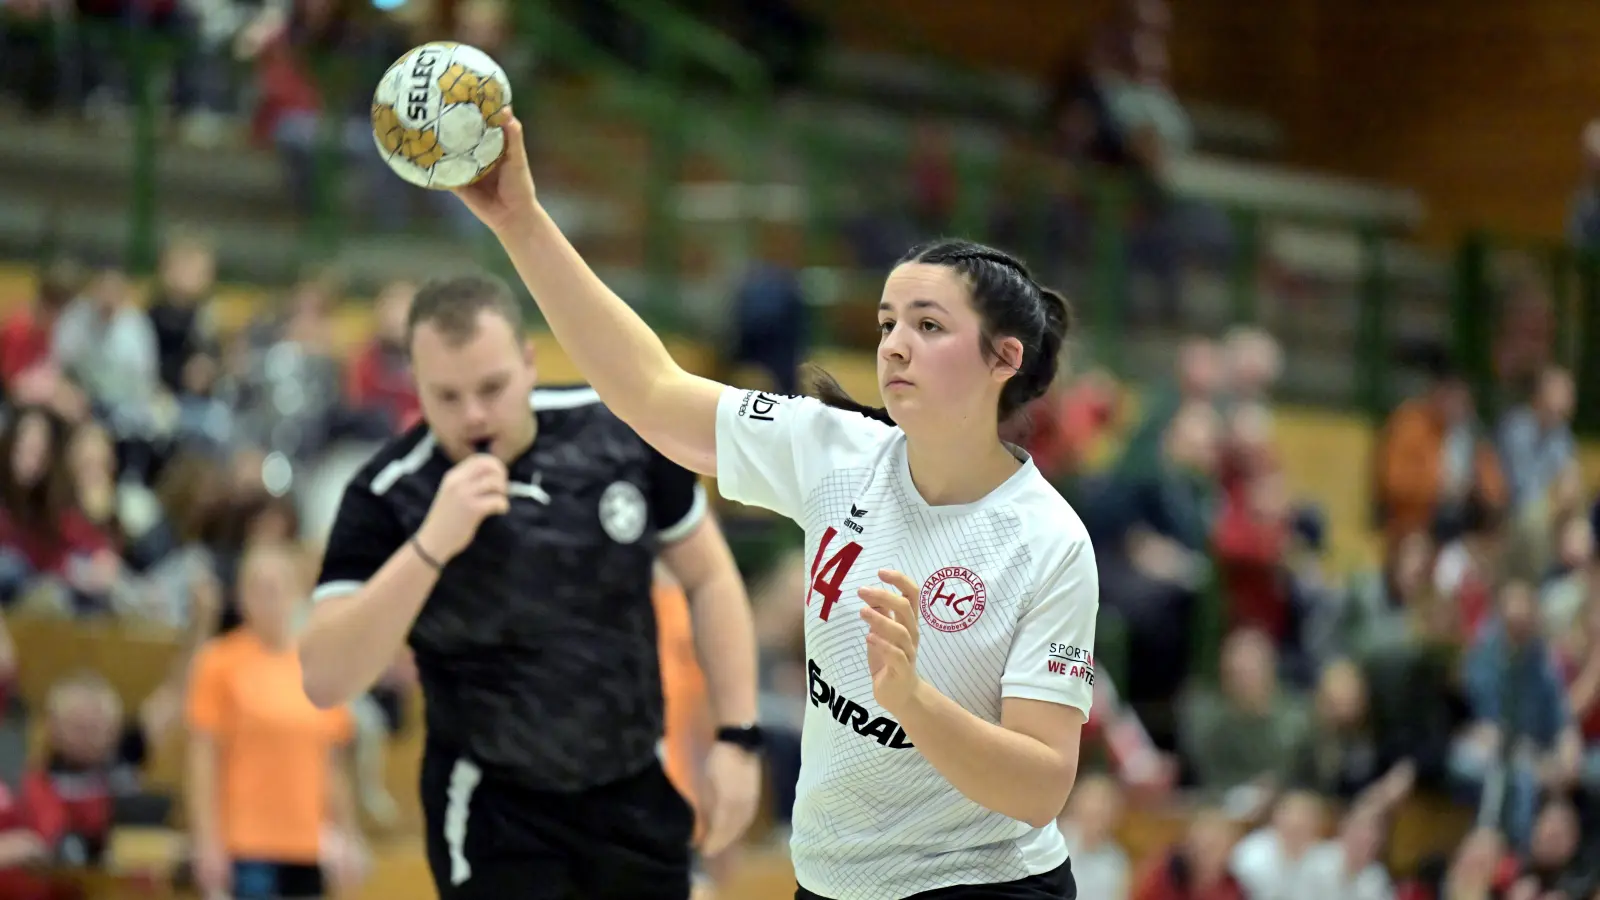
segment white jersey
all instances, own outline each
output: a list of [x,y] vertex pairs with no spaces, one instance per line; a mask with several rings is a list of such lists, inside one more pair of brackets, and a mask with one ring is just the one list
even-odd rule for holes
[[720,399],[717,416],[718,485],[725,497],[778,512],[803,525],[809,573],[804,612],[809,687],[791,851],[798,881],[809,891],[834,900],[885,900],[956,885],[1010,882],[1054,870],[1067,859],[1067,847],[1055,823],[1041,829],[989,810],[962,795],[919,754],[903,730],[874,700],[858,588],[878,584],[879,569],[897,570],[921,586],[918,675],[986,722],[999,723],[1003,697],[1034,699],[1090,710],[1098,581],[1092,548],[1079,517],[1029,461],[986,498],[966,505],[929,506],[911,482],[903,431],[813,400],[729,388]]

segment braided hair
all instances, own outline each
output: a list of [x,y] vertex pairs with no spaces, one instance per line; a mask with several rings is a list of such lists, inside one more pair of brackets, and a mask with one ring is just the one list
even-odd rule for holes
[[[1048,390],[1055,377],[1065,340],[1072,327],[1072,311],[1062,294],[1038,284],[1023,262],[999,250],[972,241],[941,239],[913,247],[896,264],[917,263],[947,267],[964,276],[970,287],[973,306],[980,318],[980,350],[988,360],[996,358],[995,341],[1002,337],[1014,337],[1023,344],[1022,364],[1001,390],[998,406],[998,420],[1004,422]],[[810,367],[810,393],[829,406],[853,412],[891,425],[895,424],[886,409],[861,403],[851,398],[834,377],[819,368]]]

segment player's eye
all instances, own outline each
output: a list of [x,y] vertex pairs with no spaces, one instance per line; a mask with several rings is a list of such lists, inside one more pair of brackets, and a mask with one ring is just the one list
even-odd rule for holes
[[922,331],[929,332],[938,331],[942,330],[942,326],[930,319],[924,319],[918,324]]
[[495,382],[482,387],[479,392],[480,396],[486,399],[490,399],[501,393],[504,388],[504,384],[500,382]]
[[437,395],[439,402],[448,405],[452,405],[459,402],[459,395],[454,392],[445,392]]
[[894,324],[892,320],[879,322],[879,326],[880,335],[887,335],[893,330]]

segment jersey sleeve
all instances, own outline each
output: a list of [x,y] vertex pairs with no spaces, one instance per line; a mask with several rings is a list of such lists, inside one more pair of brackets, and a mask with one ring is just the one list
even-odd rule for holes
[[718,404],[716,429],[718,489],[723,496],[745,504],[763,507],[798,521],[808,492],[829,472],[848,465],[853,457],[877,445],[890,431],[889,427],[853,413],[833,409],[813,398],[773,394],[751,390],[726,388]]
[[312,595],[313,603],[356,591],[403,546],[408,538],[391,509],[371,488],[365,479],[359,478],[350,482],[345,489],[327,542],[320,575]]
[[673,543],[690,535],[704,518],[707,511],[707,498],[704,488],[696,474],[674,463],[652,447],[649,451],[651,455],[651,477],[649,503],[652,522],[656,525],[660,542],[664,545]]
[[1085,539],[1070,545],[1062,561],[1042,585],[1018,623],[1002,681],[1002,696],[1044,701],[1074,707],[1090,715],[1095,673],[1094,645],[1098,603],[1098,576],[1091,544]]

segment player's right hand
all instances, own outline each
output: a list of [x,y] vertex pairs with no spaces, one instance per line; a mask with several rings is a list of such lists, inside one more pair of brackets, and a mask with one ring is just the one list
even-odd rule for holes
[[501,460],[488,454],[476,453],[455,465],[445,476],[426,517],[417,534],[417,539],[424,551],[441,563],[447,562],[461,552],[472,540],[483,520],[487,517],[506,513],[509,509],[507,468]]
[[514,117],[504,126],[505,150],[500,161],[476,182],[453,191],[473,213],[496,234],[503,237],[536,211],[536,193],[526,152],[522,123]]

